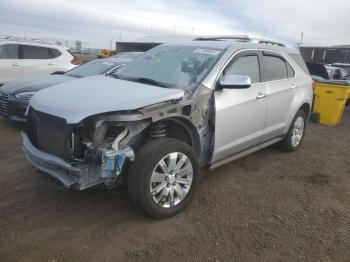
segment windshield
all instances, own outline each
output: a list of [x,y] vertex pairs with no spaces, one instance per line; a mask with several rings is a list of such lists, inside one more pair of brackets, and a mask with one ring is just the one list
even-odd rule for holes
[[154,48],[136,58],[127,65],[119,70],[113,76],[126,80],[135,81],[172,88],[180,88],[189,91],[194,90],[207,74],[219,57],[222,50],[191,46],[176,46],[163,45]]
[[65,74],[65,75],[73,77],[78,77],[78,78],[96,75],[104,74],[108,72],[117,66],[117,63],[111,61],[103,60],[94,60],[87,63],[81,65],[71,70]]

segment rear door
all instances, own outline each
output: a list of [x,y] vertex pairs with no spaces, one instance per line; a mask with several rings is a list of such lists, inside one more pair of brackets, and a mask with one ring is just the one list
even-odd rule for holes
[[57,71],[57,64],[50,50],[50,48],[38,46],[24,45],[20,45],[20,51],[21,57],[23,60],[23,77],[30,77],[46,75],[50,74]]
[[287,123],[287,115],[297,91],[298,87],[298,84],[295,78],[295,71],[285,58],[281,54],[271,51],[261,51],[262,61],[262,80],[266,83],[267,89],[268,104],[264,140],[268,140],[276,137],[282,135],[286,127],[290,123]]
[[0,84],[2,84],[8,81],[9,81],[22,78],[22,62],[19,58],[19,54],[18,45],[14,44],[6,44],[4,45],[0,45]]
[[261,77],[258,51],[244,51],[235,56],[225,69],[219,79],[225,78],[228,75],[243,75],[250,76],[253,84],[248,88],[216,90],[215,93],[215,143],[212,163],[226,158],[230,156],[260,143],[263,132],[266,114],[267,103],[266,102],[266,85],[261,82]]

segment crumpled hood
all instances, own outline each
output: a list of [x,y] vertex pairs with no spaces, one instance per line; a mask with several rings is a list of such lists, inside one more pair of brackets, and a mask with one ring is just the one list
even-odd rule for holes
[[84,78],[73,80],[65,83],[59,84],[47,89],[41,91],[35,94],[30,101],[30,106],[39,111],[66,119],[67,123],[78,123],[85,118],[93,115],[110,112],[117,111],[135,110],[146,106],[166,101],[183,98],[184,91],[180,89],[175,89],[165,88],[112,78],[107,76],[92,76]]
[[61,83],[75,78],[63,75],[47,75],[49,76],[31,78],[27,78],[11,81],[6,83],[1,87],[1,91],[6,93],[9,94],[15,94],[23,92],[35,92],[49,87],[53,85]]

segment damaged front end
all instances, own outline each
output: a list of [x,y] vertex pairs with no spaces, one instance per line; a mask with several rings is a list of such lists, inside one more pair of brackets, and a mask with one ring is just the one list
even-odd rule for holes
[[35,167],[62,182],[65,187],[82,190],[93,186],[102,184],[111,187],[123,181],[124,175],[127,171],[129,162],[134,160],[138,150],[151,140],[168,137],[180,140],[192,146],[200,161],[200,166],[205,166],[210,159],[212,132],[212,106],[210,98],[210,90],[204,87],[199,89],[196,100],[192,99],[191,93],[187,93],[183,98],[153,104],[131,111],[121,111],[98,114],[85,118],[78,123],[67,123],[66,119],[40,112],[30,107],[27,113],[26,132],[22,134],[23,138],[23,148],[28,159]]
[[22,133],[23,141],[23,147],[26,157],[35,167],[60,181],[65,187],[81,190],[97,185],[102,184],[110,187],[115,185],[118,178],[124,171],[128,161],[133,161],[135,157],[134,147],[136,149],[141,140],[139,136],[144,129],[150,124],[149,121],[142,119],[142,115],[132,114],[125,114],[101,115],[90,117],[77,124],[66,124],[66,120],[29,109],[27,120],[27,125],[26,132]]

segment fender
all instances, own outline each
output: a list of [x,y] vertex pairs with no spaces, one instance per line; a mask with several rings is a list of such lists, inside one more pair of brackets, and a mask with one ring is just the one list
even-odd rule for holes
[[285,128],[283,133],[285,134],[287,133],[292,122],[296,114],[299,110],[304,104],[308,104],[311,110],[312,106],[313,94],[313,92],[312,88],[306,87],[300,87],[296,95],[294,96],[293,101],[288,112],[286,122],[287,124]]

